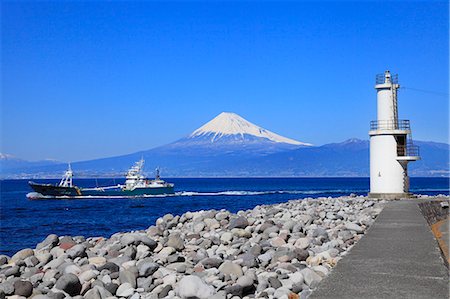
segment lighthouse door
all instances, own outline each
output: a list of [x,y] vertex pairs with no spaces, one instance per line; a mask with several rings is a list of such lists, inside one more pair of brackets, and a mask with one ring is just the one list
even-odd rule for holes
[[[397,145],[397,156],[406,156],[406,136],[404,135],[399,135],[395,136],[395,137]],[[405,170],[405,167],[404,168]]]

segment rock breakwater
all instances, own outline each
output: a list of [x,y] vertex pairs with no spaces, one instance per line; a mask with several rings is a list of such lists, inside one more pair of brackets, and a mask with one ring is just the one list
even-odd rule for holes
[[20,298],[31,297],[38,299],[67,297],[95,299],[116,298],[144,299],[173,298],[281,298],[286,299],[307,298],[315,288],[334,266],[362,236],[382,209],[384,201],[359,197],[340,197],[296,200],[274,205],[258,206],[251,210],[234,213],[224,210],[214,210],[191,212],[176,216],[168,214],[158,219],[148,230],[113,234],[110,238],[96,237],[91,238],[50,235],[33,249],[23,249],[11,257],[0,256],[0,297]]

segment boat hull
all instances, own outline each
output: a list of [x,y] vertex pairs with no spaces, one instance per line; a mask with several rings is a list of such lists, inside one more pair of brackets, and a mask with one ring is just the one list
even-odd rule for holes
[[119,188],[115,189],[105,189],[101,188],[89,189],[81,189],[81,196],[90,196],[113,197],[122,197],[143,196],[166,195],[174,194],[174,187],[166,186],[168,187],[156,187],[148,188],[150,187],[142,188],[136,188],[132,190],[128,190]]
[[64,197],[65,196],[80,196],[81,194],[80,189],[76,187],[68,187],[60,186],[49,184],[38,184],[33,182],[29,182],[30,187],[37,193],[41,194],[44,196]]
[[[131,197],[163,195],[167,195],[174,194],[174,186],[149,187],[136,188],[131,190],[124,189],[120,187],[93,188],[65,187],[48,184],[38,184],[33,182],[29,182],[30,187],[38,194],[42,195],[42,198],[57,198],[78,197],[76,198],[85,197]],[[33,194],[32,199],[37,199],[40,197]]]

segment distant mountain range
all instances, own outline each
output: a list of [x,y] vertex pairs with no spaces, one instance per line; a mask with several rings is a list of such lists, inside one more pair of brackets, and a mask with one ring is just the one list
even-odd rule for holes
[[26,169],[31,169],[48,166],[55,165],[59,165],[62,163],[61,161],[51,160],[50,159],[38,161],[29,161],[21,159],[9,154],[4,154],[0,153],[0,174],[2,175],[10,173],[14,173]]
[[[369,176],[369,144],[368,140],[350,139],[340,143],[334,143],[318,146],[284,137],[251,123],[234,113],[222,113],[186,137],[166,145],[147,150],[121,156],[71,163],[76,177],[121,177],[131,165],[142,157],[146,160],[146,170],[150,172],[159,165],[164,177],[264,176],[297,176],[310,177],[333,176]],[[420,147],[422,160],[410,164],[409,172],[411,176],[449,176],[449,145],[442,143],[415,141]],[[54,161],[29,162],[6,155],[0,155],[1,177],[59,177],[68,165]]]

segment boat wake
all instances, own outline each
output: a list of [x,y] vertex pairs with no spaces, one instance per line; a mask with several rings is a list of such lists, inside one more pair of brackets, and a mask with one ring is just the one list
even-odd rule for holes
[[127,196],[102,196],[98,195],[86,196],[63,196],[57,197],[49,196],[45,196],[39,193],[33,192],[27,194],[27,198],[32,199],[90,199],[101,198],[105,199],[112,198],[154,198],[177,197],[185,197],[208,196],[255,196],[281,194],[304,195],[316,195],[320,194],[327,195],[333,194],[340,195],[355,193],[365,193],[369,190],[359,190],[331,189],[326,190],[279,190],[257,191],[245,191],[243,190],[239,191],[231,190],[227,191],[209,192],[183,191],[179,191],[172,194],[149,195]]
[[342,194],[349,193],[347,194],[354,193],[367,192],[367,190],[347,190],[338,189],[334,190],[284,190],[262,191],[231,191],[209,192],[198,192],[188,191],[176,192],[173,196],[244,196],[261,195],[284,194],[306,194],[304,195],[312,194],[310,195],[317,194],[328,194],[337,193]]

